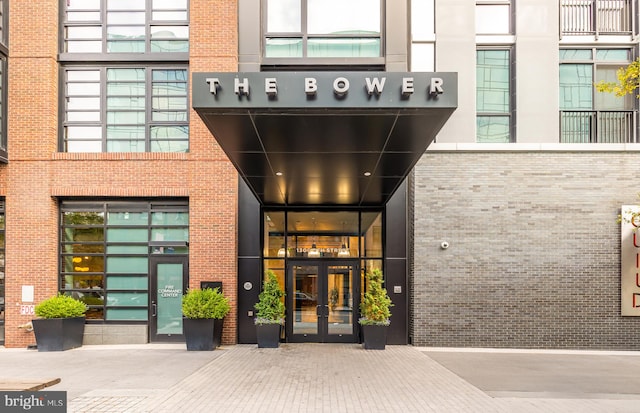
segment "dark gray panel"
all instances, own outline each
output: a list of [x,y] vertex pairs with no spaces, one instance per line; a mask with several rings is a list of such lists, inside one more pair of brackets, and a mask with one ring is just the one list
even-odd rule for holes
[[[255,314],[254,305],[258,300],[261,286],[261,262],[259,258],[238,258],[238,343],[243,344],[256,343],[256,334],[253,314]],[[245,287],[245,283],[250,283],[252,289],[248,290]]]
[[258,200],[251,191],[244,181],[238,179],[238,255],[241,257],[259,257],[261,253],[261,221],[260,204]]
[[385,259],[385,286],[394,306],[391,309],[392,316],[388,333],[387,344],[394,344],[401,345],[408,344],[408,310],[407,259]]
[[363,115],[350,115],[338,113],[332,113],[325,115],[316,115],[308,114],[304,116],[286,115],[276,116],[272,114],[266,115],[256,115],[254,121],[265,149],[268,152],[369,152],[382,151],[397,116],[393,114]]
[[407,183],[405,179],[402,183],[399,188],[388,201],[386,207],[386,219],[385,226],[386,230],[385,247],[385,257],[390,258],[407,258],[407,236],[406,232],[407,224],[407,205],[406,201],[407,193]]
[[[346,71],[344,72],[235,72],[192,73],[193,90],[192,103],[197,112],[211,108],[251,110],[261,108],[267,110],[304,108],[308,110],[345,109],[353,110],[374,109],[417,109],[444,108],[455,109],[457,105],[457,73],[443,72],[367,72]],[[369,94],[367,90],[367,78],[370,83],[376,81],[385,82],[381,92]],[[277,95],[273,96],[267,93],[265,83],[269,78],[276,82]],[[441,80],[443,93],[435,95],[431,94],[433,79]],[[307,93],[306,87],[308,78],[314,78],[318,90],[312,95]],[[336,82],[342,84],[337,87],[339,90],[345,83],[341,79],[345,80],[350,84],[345,93],[336,93]],[[403,89],[406,79],[411,79],[411,93],[403,94]],[[248,87],[238,88],[236,95],[236,80]],[[214,94],[212,90],[213,79],[217,80]]]

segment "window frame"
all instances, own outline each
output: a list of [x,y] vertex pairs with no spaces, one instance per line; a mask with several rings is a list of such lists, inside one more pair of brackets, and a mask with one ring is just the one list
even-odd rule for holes
[[6,217],[5,198],[0,196],[0,217],[2,221],[0,227],[0,234],[2,234],[2,241],[0,244],[0,254],[1,258],[0,263],[0,271],[2,276],[0,279],[0,284],[2,284],[2,288],[0,290],[0,297],[2,300],[0,303],[0,310],[3,314],[0,320],[0,329],[2,333],[0,336],[0,345],[4,345],[6,313],[7,304],[6,299],[6,269],[5,265],[6,255]]
[[[97,201],[99,200],[64,199],[59,202],[59,254],[58,291],[63,294],[84,293],[102,293],[102,305],[94,304],[90,305],[91,309],[102,310],[102,318],[88,318],[86,322],[96,324],[121,323],[136,324],[147,324],[149,319],[140,320],[118,319],[107,319],[107,312],[108,308],[129,309],[139,309],[144,308],[146,315],[152,304],[148,301],[146,306],[134,305],[115,306],[109,303],[108,297],[110,293],[117,294],[146,294],[150,298],[149,284],[151,275],[150,261],[152,257],[163,255],[155,252],[158,247],[180,246],[187,249],[182,252],[175,252],[171,255],[178,255],[189,256],[188,242],[172,241],[157,242],[150,239],[154,228],[166,228],[170,227],[191,229],[189,221],[184,225],[154,224],[152,214],[160,212],[169,212],[186,213],[188,220],[189,210],[189,200],[182,198],[174,199],[147,199],[133,200],[125,199]],[[107,257],[147,258],[147,265],[146,274],[136,272],[128,273],[109,272],[107,266]],[[101,272],[89,272],[67,271],[65,267],[66,257],[73,257],[80,255],[102,257],[104,265]],[[65,236],[65,228],[103,228],[103,236],[101,241],[66,241]],[[102,277],[102,288],[98,289],[84,288],[66,288],[63,281],[65,276],[80,276],[87,275]],[[107,239],[108,229],[144,229],[147,233],[147,241],[112,241]],[[64,215],[68,212],[94,212],[103,214],[103,222],[99,224],[65,224]],[[127,225],[109,222],[109,214],[118,212],[147,213],[147,224]],[[117,278],[136,277],[146,277],[146,288],[108,288],[106,279],[110,276]],[[89,245],[103,245],[102,252],[85,253],[70,252],[65,249],[65,245],[84,244]],[[130,252],[117,252],[109,253],[109,246],[146,246],[146,253]]]
[[0,90],[0,163],[8,163],[8,125],[7,121],[8,113],[8,69],[9,47],[9,0],[0,0]]
[[[637,46],[626,45],[598,46],[566,46],[559,48],[559,54],[564,50],[583,51],[590,51],[591,58],[562,59],[559,55],[558,99],[559,115],[559,142],[563,144],[572,143],[586,143],[590,144],[613,143],[637,143],[640,135],[639,103],[634,94],[623,97],[626,101],[623,105],[629,104],[630,109],[610,109],[600,106],[597,97],[599,93],[596,89],[595,84],[599,73],[598,68],[616,69],[627,65],[635,60],[638,55]],[[564,65],[587,66],[591,68],[590,90],[591,108],[574,107],[564,107],[561,99],[562,81],[560,68]],[[598,59],[598,51],[605,50],[621,50],[627,52],[627,60],[604,60]],[[619,130],[614,126],[622,125]]]
[[[336,67],[349,67],[349,70],[356,70],[372,66],[384,67],[386,54],[385,49],[385,32],[386,10],[385,6],[386,0],[380,0],[380,35],[366,35],[360,34],[348,36],[346,35],[315,34],[309,35],[307,27],[307,0],[299,0],[301,3],[301,22],[300,32],[267,32],[268,6],[268,0],[261,0],[261,14],[260,19],[261,23],[260,36],[261,34],[260,47],[261,65],[264,69],[270,66],[288,66],[292,67],[299,66],[328,65]],[[380,56],[376,57],[307,57],[307,42],[309,38],[374,38],[380,40]],[[302,57],[266,57],[266,48],[267,38],[302,38]]]
[[[596,98],[597,92],[595,85],[599,67],[617,68],[625,66],[633,62],[636,58],[638,54],[636,47],[626,46],[592,46],[586,47],[567,46],[559,48],[559,52],[566,50],[587,50],[591,52],[591,59],[563,60],[559,57],[559,66],[572,64],[577,65],[589,65],[592,67],[591,92],[591,100],[592,104],[590,110],[604,110],[596,107]],[[628,61],[616,61],[598,60],[597,56],[597,52],[603,50],[624,50],[628,52]],[[631,95],[629,99],[633,104],[633,108],[624,110],[638,110],[638,99]],[[559,110],[582,110],[580,109],[561,109]]]
[[[174,152],[152,151],[151,129],[155,126],[178,126],[187,128],[187,136],[185,140],[187,145],[186,151],[177,153],[188,153],[190,149],[190,138],[189,134],[190,124],[190,88],[189,69],[187,65],[155,64],[120,64],[108,65],[104,64],[88,65],[60,65],[60,79],[61,89],[60,97],[59,152],[70,153],[122,153],[122,151],[108,151],[107,129],[109,125],[107,117],[108,112],[107,103],[108,96],[107,91],[107,70],[112,69],[145,69],[145,94],[144,123],[139,125],[144,125],[144,151],[125,151],[124,153],[170,153]],[[185,121],[152,121],[153,111],[153,83],[152,75],[154,70],[185,70],[185,87],[186,93],[185,100],[186,106],[184,112],[186,117]],[[95,121],[69,121],[67,117],[68,109],[66,104],[69,96],[67,87],[68,83],[67,72],[72,71],[83,71],[98,70],[100,74],[100,91],[99,95],[100,105],[99,109],[100,119]],[[78,126],[101,127],[101,151],[68,151],[67,126]]]
[[[189,4],[187,0],[186,20],[152,20],[152,0],[145,0],[145,21],[144,25],[145,31],[145,49],[144,53],[132,52],[107,52],[108,37],[107,32],[107,0],[100,0],[100,21],[88,21],[70,22],[66,19],[67,5],[67,0],[60,0],[59,23],[59,60],[66,62],[109,61],[153,61],[157,60],[188,61],[189,57],[189,51],[183,52],[151,52],[151,27],[156,25],[169,26],[186,26],[190,31],[190,13]],[[99,26],[102,34],[100,39],[101,45],[101,52],[66,52],[66,46],[67,38],[66,33],[68,27],[84,27],[86,26]],[[189,46],[189,35],[185,40]]]
[[476,142],[481,143],[493,143],[491,142],[482,142],[478,141],[478,133],[477,126],[478,118],[483,117],[509,117],[509,140],[506,142],[495,142],[498,143],[513,143],[517,142],[516,135],[516,110],[515,89],[516,85],[515,72],[515,46],[511,45],[491,45],[493,46],[478,45],[476,48],[476,78],[478,69],[477,60],[478,62],[478,53],[484,51],[507,51],[509,55],[509,61],[508,65],[509,75],[509,89],[508,93],[509,97],[509,109],[507,113],[495,112],[482,112],[478,110],[477,94],[480,86],[476,83],[476,111],[475,115],[476,119]]

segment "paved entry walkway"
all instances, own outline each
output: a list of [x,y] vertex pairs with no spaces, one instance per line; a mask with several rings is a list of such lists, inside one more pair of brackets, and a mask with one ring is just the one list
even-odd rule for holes
[[520,412],[574,412],[579,413],[640,412],[640,352],[562,352],[474,351],[455,349],[427,349],[408,346],[387,346],[386,351],[364,350],[356,344],[284,344],[278,349],[259,349],[254,345],[225,346],[212,352],[186,352],[183,345],[153,346],[88,346],[60,353],[41,353],[26,350],[0,349],[0,380],[11,374],[22,377],[57,376],[63,381],[47,389],[68,391],[69,412],[154,412],[270,412]]

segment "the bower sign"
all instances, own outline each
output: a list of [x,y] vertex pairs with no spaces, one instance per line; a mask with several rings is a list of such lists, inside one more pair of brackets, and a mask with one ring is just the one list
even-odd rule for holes
[[194,107],[261,108],[399,108],[448,108],[457,106],[457,73],[421,72],[256,72],[234,73],[219,72],[221,73],[193,73],[193,91]]
[[640,316],[640,206],[632,206],[626,205],[621,208],[621,284],[621,315],[626,316]]

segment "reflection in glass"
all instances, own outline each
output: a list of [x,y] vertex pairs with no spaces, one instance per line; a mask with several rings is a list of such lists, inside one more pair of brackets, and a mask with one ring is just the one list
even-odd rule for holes
[[328,325],[328,334],[333,335],[348,335],[353,334],[353,299],[352,295],[353,287],[353,266],[329,266],[327,275],[328,297],[329,308]]
[[360,241],[363,243],[362,248],[365,257],[382,257],[382,212],[363,212],[361,215],[361,229],[364,235]]
[[381,22],[381,9],[379,0],[308,0],[307,23],[309,34],[334,34],[347,33],[351,35],[366,34],[379,34]]
[[510,17],[510,6],[507,4],[502,5],[494,4],[478,4],[476,7],[476,34],[508,34],[511,32]]
[[294,295],[293,300],[293,313],[294,317],[293,322],[293,334],[311,335],[318,334],[318,316],[317,311],[319,287],[318,282],[318,266],[293,266]]
[[381,53],[380,38],[356,38],[350,37],[348,38],[318,38],[308,39],[307,44],[307,53],[308,57],[379,57]]
[[509,50],[478,50],[477,55],[477,108],[478,112],[489,112],[508,113],[510,105],[510,67]]
[[477,116],[477,142],[484,143],[508,143],[510,140],[510,117],[506,116]]
[[476,95],[477,113],[477,141],[491,143],[502,142],[507,143],[511,141],[511,121],[510,117],[511,109],[511,84],[510,61],[510,50],[477,50],[477,78]]
[[183,291],[183,264],[158,263],[157,268],[157,285],[158,289],[157,300],[157,334],[182,334],[182,310],[181,303]]
[[267,32],[292,33],[301,32],[301,0],[267,0],[267,7],[268,12],[267,19]]
[[266,38],[265,51],[265,56],[278,58],[281,57],[303,57],[303,43],[302,38]]

